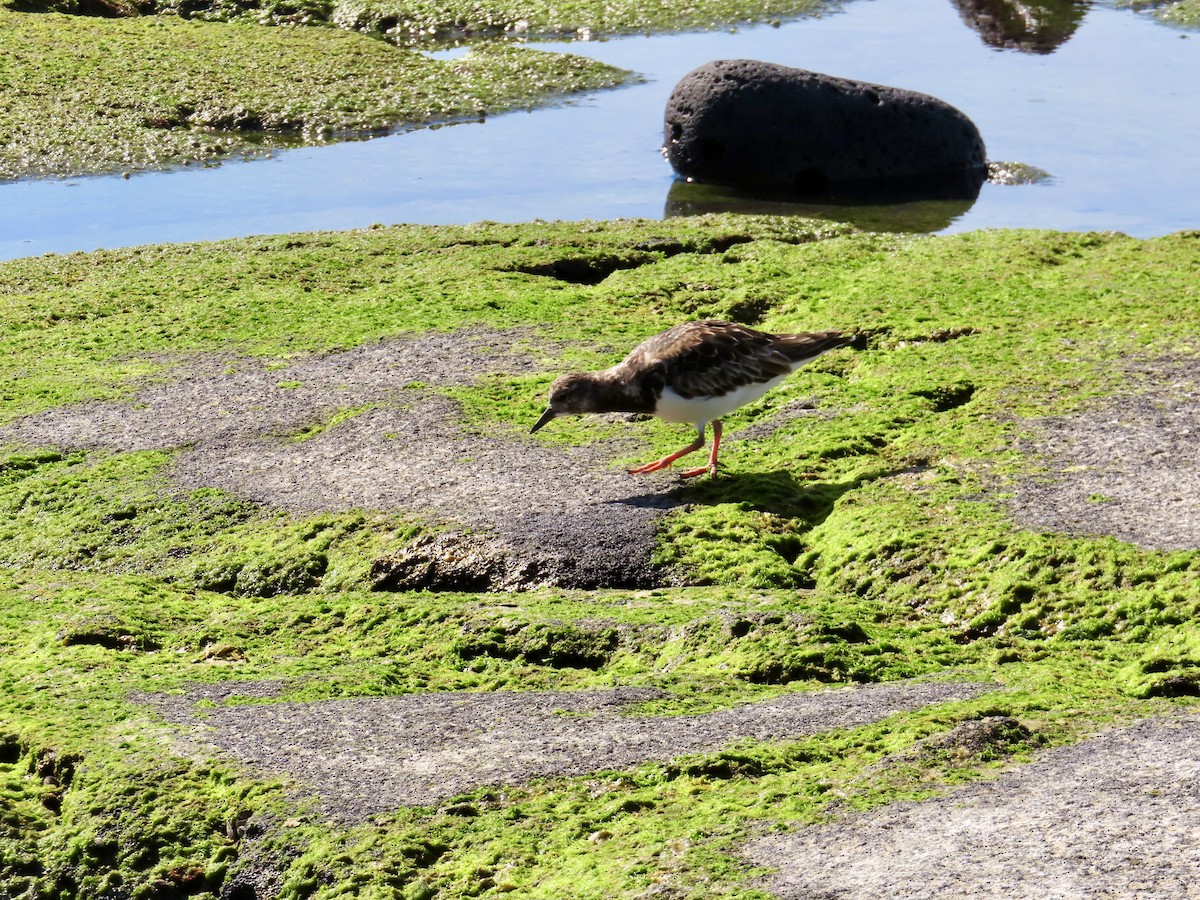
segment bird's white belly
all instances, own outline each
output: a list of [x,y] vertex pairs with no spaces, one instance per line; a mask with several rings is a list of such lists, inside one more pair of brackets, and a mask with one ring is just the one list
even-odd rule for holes
[[721,396],[684,398],[669,387],[665,389],[656,407],[655,414],[668,422],[700,424],[722,418],[733,411],[759,398],[786,379],[786,374],[766,382],[747,384]]

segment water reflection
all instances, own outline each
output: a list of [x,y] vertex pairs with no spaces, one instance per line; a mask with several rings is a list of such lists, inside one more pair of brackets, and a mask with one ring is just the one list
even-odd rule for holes
[[1039,2],[1023,2],[1019,0],[952,0],[962,19],[969,27],[978,32],[987,45],[1001,49],[1011,49],[1034,54],[1051,54],[1069,40],[1079,27],[1090,4],[1078,0],[1043,0]]
[[675,180],[668,189],[664,217],[696,215],[714,212],[801,216],[849,223],[866,231],[934,233],[946,229],[970,210],[978,197],[984,178],[983,172],[972,172],[950,181],[903,183],[893,182],[844,186],[836,192],[827,191],[817,196],[789,196],[779,191],[763,191]]

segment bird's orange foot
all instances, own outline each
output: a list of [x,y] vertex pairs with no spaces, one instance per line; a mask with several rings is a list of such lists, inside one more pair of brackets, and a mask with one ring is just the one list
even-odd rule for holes
[[681,472],[679,475],[682,478],[693,478],[708,473],[714,476],[717,474],[717,465],[706,465]]
[[628,470],[629,474],[642,474],[661,470],[668,467],[678,459],[703,447],[703,441],[700,437],[691,444],[678,451],[660,459]]
[[653,462],[641,465],[631,469],[627,470],[629,474],[643,474],[661,470],[670,466],[673,460],[664,458]]

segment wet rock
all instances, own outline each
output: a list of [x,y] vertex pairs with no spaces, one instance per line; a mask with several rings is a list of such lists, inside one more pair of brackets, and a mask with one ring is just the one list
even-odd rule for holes
[[934,97],[903,89],[866,83],[755,60],[720,60],[707,63],[684,76],[667,102],[664,123],[664,152],[677,173],[692,180],[761,188],[774,187],[808,195],[865,183],[918,184],[926,182],[944,192],[947,186],[976,193],[986,173],[985,146],[977,128],[962,112]]
[[988,162],[987,171],[987,179],[990,183],[1002,185],[1019,185],[1048,183],[1052,181],[1053,177],[1049,172],[1034,166],[1020,162],[1002,161]]

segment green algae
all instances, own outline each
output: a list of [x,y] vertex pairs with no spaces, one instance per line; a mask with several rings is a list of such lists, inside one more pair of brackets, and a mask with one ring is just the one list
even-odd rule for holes
[[553,100],[565,94],[618,86],[630,75],[588,59],[500,45],[481,47],[457,60],[443,61],[338,29],[260,29],[161,17],[106,19],[67,15],[22,13],[0,8],[0,84],[7,101],[0,115],[0,179],[136,170],[263,153],[273,147],[385,132],[395,128],[484,116]]
[[1146,11],[1159,21],[1176,27],[1192,30],[1200,27],[1200,4],[1193,0],[1167,0],[1167,2],[1142,2],[1142,0],[1132,0],[1132,2],[1124,2],[1119,5],[1128,6],[1139,11]]
[[696,0],[688,5],[665,5],[637,0],[615,2],[515,3],[442,0],[402,3],[390,0],[208,0],[204,2],[172,0],[20,0],[15,8],[88,15],[88,6],[107,16],[134,16],[146,13],[180,16],[203,21],[283,25],[328,25],[385,36],[393,42],[413,45],[452,41],[474,41],[502,36],[598,38],[607,35],[714,28],[744,22],[778,22],[784,18],[816,14],[831,7],[828,0],[774,0],[753,4],[729,0]]
[[0,563],[8,567],[153,575],[164,580],[244,596],[262,596],[368,585],[371,560],[395,544],[402,544],[420,530],[414,522],[376,514],[350,513],[297,520],[285,515],[263,515],[249,503],[207,487],[184,494],[168,488],[162,471],[171,455],[159,452],[123,454],[13,454],[0,470],[0,506],[6,518],[0,529]]
[[1200,5],[1194,0],[1178,0],[1178,2],[1171,3],[1157,10],[1156,15],[1160,20],[1169,24],[1192,29],[1200,28]]
[[[555,262],[606,255],[652,272],[674,257],[722,257],[725,247],[752,240],[755,234],[782,241],[812,241],[844,229],[815,223],[715,217],[682,223],[511,225],[484,224],[454,228],[375,229],[337,234],[258,238],[201,245],[158,246],[17,260],[0,265],[0,310],[4,323],[0,372],[7,387],[0,397],[0,422],[72,401],[116,398],[148,375],[165,372],[181,353],[221,350],[283,361],[297,354],[348,348],[397,334],[452,329],[464,323],[499,329],[554,322],[563,342],[619,341],[652,328],[658,300],[633,288],[600,288],[605,304],[590,302],[594,288],[537,272]],[[553,363],[536,340],[515,346]],[[530,411],[545,398],[525,395]],[[57,349],[51,358],[40,350],[49,344]],[[622,284],[619,272],[603,281]]]
[[[527,432],[555,372],[607,365],[669,320],[722,314],[773,329],[861,328],[867,347],[830,354],[727,422],[726,475],[682,488],[688,505],[665,522],[658,553],[682,583],[656,591],[535,591],[513,596],[370,591],[370,561],[426,525],[374,512],[281,516],[212,489],[181,493],[164,475],[172,453],[5,448],[0,456],[0,767],[0,893],[33,898],[217,896],[241,871],[272,870],[284,897],[632,896],[665,884],[687,896],[757,896],[732,849],[750,832],[819,821],[834,809],[921,798],[1102,726],[1195,702],[1200,550],[1150,551],[1116,541],[1020,530],[1002,505],[1010,480],[1037,466],[1015,449],[1031,419],[1088,408],[1126,385],[1130,359],[1194,353],[1200,244],[1194,232],[1141,242],[1121,235],[991,232],[942,238],[858,235],[808,222],[707,217],[689,221],[382,229],[39,258],[0,264],[2,420],[74,402],[125,395],[147,376],[165,378],[179,354],[238,352],[278,361],[431,329],[524,327],[518,348],[544,361],[544,375],[491,378],[453,391],[477,425]],[[1004,691],[804,740],[739,745],[622,771],[470,793],[436,808],[403,809],[358,826],[332,825],[277,783],[208,757],[169,752],[174,733],[140,697],[180,695],[198,683],[228,687],[236,704],[378,696],[442,690],[572,689],[644,684],[667,692],[644,709],[661,714],[693,713],[824,685],[880,682],[917,676],[992,680]],[[679,445],[681,429],[659,423],[579,420],[556,421],[538,440],[584,444],[619,432],[648,455]],[[986,716],[1011,716],[1021,727],[980,757],[932,750],[926,741]],[[363,410],[355,405],[314,427],[319,430]],[[247,840],[248,822],[271,823],[268,833]]]
[[684,4],[647,3],[642,0],[620,0],[613,2],[464,3],[453,0],[426,0],[416,3],[400,3],[395,0],[342,0],[334,5],[329,20],[340,27],[386,34],[390,39],[408,44],[432,40],[458,41],[507,35],[531,39],[568,36],[587,40],[610,35],[709,29],[743,23],[779,22],[785,18],[818,14],[831,8],[828,0],[773,0],[752,4],[731,0],[698,0]]

